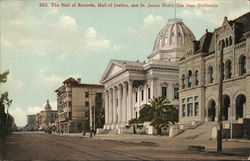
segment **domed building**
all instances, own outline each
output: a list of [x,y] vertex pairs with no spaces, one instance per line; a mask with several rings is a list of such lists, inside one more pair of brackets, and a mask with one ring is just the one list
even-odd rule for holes
[[41,111],[36,115],[35,120],[36,124],[34,129],[43,130],[45,130],[50,124],[54,123],[57,117],[57,112],[56,110],[52,110],[51,106],[50,105],[49,100],[47,100],[47,102],[45,106],[44,105],[44,110]]
[[169,21],[159,33],[155,41],[152,54],[148,56],[149,61],[150,60],[158,60],[173,61],[178,60],[184,56],[185,51],[188,46],[192,44],[195,39],[195,37],[191,30],[185,25],[181,19],[170,19]]
[[165,97],[178,107],[178,98],[179,100],[178,92],[179,88],[178,79],[179,70],[178,65],[178,60],[183,57],[186,49],[188,49],[195,39],[194,35],[190,29],[185,25],[181,19],[170,19],[168,23],[164,26],[157,36],[154,44],[152,53],[148,57],[149,61],[147,62],[116,60],[111,60],[106,68],[100,82],[105,85],[105,129],[111,130],[114,133],[125,133],[126,131],[125,127],[130,119],[139,117],[139,111],[144,103],[145,105],[152,98],[161,96]]

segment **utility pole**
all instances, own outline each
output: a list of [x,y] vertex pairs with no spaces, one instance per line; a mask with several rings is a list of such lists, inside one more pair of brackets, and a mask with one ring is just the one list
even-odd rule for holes
[[[89,117],[90,125],[90,136],[92,139],[93,125],[93,117],[92,112],[93,114],[92,110],[92,106],[91,95],[94,95],[94,93],[95,92],[91,91],[89,91],[89,115],[90,119]],[[95,124],[94,127],[95,129]],[[90,92],[94,92],[92,93]]]
[[223,41],[221,41],[220,50],[220,69],[219,86],[219,100],[218,117],[218,121],[217,138],[217,152],[221,152],[222,150],[222,132],[223,128],[222,123],[222,119],[223,103],[223,78],[224,72],[223,57],[223,53],[224,45],[225,45]]
[[96,112],[96,107],[95,106],[93,107],[94,111],[94,129],[93,127],[94,131],[95,134],[96,127],[95,123],[96,125],[96,120],[95,116]]
[[[89,117],[90,129],[90,136],[92,139],[92,108],[91,101],[91,97],[90,97],[89,102],[89,115],[90,119]],[[89,92],[89,97],[90,95],[90,94]]]

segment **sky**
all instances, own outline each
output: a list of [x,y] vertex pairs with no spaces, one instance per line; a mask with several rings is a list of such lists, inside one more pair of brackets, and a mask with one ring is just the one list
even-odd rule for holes
[[[173,7],[166,8],[162,7],[158,8],[99,8],[50,7],[50,3],[123,3],[131,4],[138,3],[150,4],[173,3],[173,0],[46,0],[0,0],[0,10],[1,14],[0,25],[1,30],[0,39],[0,48],[1,54],[0,67],[0,72],[10,70],[7,83],[1,85],[1,94],[5,91],[9,91],[9,96],[13,101],[9,111],[13,115],[18,126],[25,126],[27,123],[27,114],[34,114],[42,110],[48,99],[53,109],[56,109],[56,96],[55,89],[61,86],[63,81],[69,77],[81,78],[83,83],[99,83],[107,65],[111,59],[148,61],[147,57],[152,51],[155,38],[158,33],[170,19],[175,17],[175,11]],[[201,3],[212,4],[217,4],[218,8],[177,8],[176,12],[177,18],[181,18],[184,22],[193,32],[197,40],[204,34],[206,29],[212,31],[221,25],[225,15],[230,20],[234,19],[250,11],[250,5],[249,0],[177,0],[178,4],[196,4]],[[48,3],[49,7],[39,7],[40,2]]]

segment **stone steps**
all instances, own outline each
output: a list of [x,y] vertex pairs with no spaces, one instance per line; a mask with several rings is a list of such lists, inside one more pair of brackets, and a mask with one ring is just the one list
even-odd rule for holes
[[182,133],[175,137],[177,138],[194,139],[210,139],[211,137],[212,127],[216,124],[212,123],[205,123],[193,129],[188,129],[186,130]]

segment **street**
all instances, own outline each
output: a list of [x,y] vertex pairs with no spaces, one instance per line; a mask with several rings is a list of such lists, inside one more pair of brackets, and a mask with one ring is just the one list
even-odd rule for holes
[[[177,159],[186,160],[203,159],[210,160],[214,159],[219,160],[239,160],[243,159],[246,160],[250,154],[250,142],[227,141],[223,143],[223,153],[216,153],[216,141],[173,138],[169,138],[165,136],[157,137],[158,136],[138,135],[98,135],[94,138],[84,137],[83,138],[77,135],[73,135],[69,136],[65,135],[54,135],[41,133],[21,132],[19,133],[14,133],[5,140],[2,156],[1,158],[5,160],[168,160]],[[187,149],[189,145],[201,145],[206,147],[206,152],[191,151]]]

